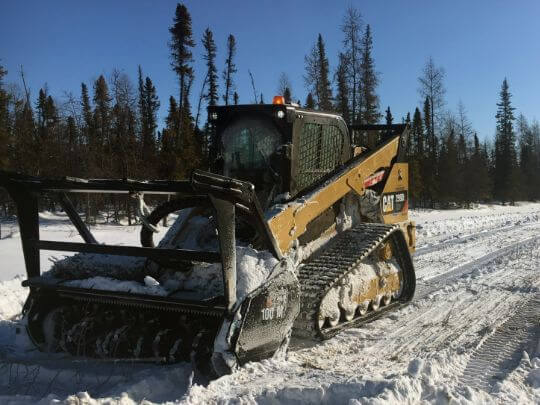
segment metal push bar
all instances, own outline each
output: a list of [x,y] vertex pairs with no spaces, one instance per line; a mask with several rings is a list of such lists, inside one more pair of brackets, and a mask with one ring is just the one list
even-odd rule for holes
[[[269,249],[277,258],[282,256],[264,218],[252,184],[230,178],[201,171],[195,171],[191,180],[179,181],[149,181],[65,178],[59,179],[29,176],[11,172],[0,171],[0,186],[6,189],[16,204],[22,244],[28,279],[40,277],[40,250],[66,251],[144,257],[172,264],[183,261],[222,262],[226,307],[231,310],[236,300],[236,266],[235,257],[230,251],[235,245],[234,219],[234,209],[237,207],[252,216]],[[99,244],[77,212],[66,193],[144,194],[171,195],[180,197],[195,196],[209,199],[216,211],[221,252],[197,251],[182,249],[169,249]],[[83,239],[84,243],[65,242],[41,240],[39,234],[38,199],[40,194],[50,194],[54,196]]]

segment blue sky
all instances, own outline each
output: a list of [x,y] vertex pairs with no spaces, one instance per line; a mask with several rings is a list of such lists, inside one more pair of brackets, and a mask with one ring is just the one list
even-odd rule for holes
[[[359,9],[365,22],[371,24],[374,40],[374,58],[380,77],[379,93],[382,111],[389,105],[397,120],[420,104],[417,79],[428,56],[446,70],[447,108],[454,110],[461,99],[474,126],[481,138],[494,136],[497,95],[504,77],[508,78],[514,106],[529,119],[540,118],[540,82],[538,75],[540,64],[540,2],[533,0],[514,2],[494,0],[462,1],[309,1],[258,0],[200,1],[184,1],[191,14],[196,45],[194,51],[196,79],[193,90],[194,97],[199,93],[204,72],[201,41],[204,28],[212,28],[218,47],[218,69],[222,71],[226,40],[229,33],[235,34],[238,46],[236,83],[241,102],[249,102],[253,99],[248,69],[253,73],[258,91],[263,93],[267,103],[276,92],[279,74],[286,71],[293,84],[293,95],[304,102],[307,92],[303,83],[304,59],[320,32],[325,40],[332,70],[336,67],[338,53],[342,47],[340,27],[346,7],[351,4]],[[114,67],[123,70],[135,81],[138,64],[156,85],[161,104],[160,120],[166,115],[169,96],[179,94],[176,78],[169,65],[168,29],[172,22],[177,1],[109,1],[95,0],[91,2],[3,0],[0,16],[0,63],[8,68],[7,82],[20,82],[17,71],[22,64],[34,98],[46,82],[50,93],[60,101],[65,90],[79,96],[81,80],[90,85],[100,74],[108,75]]]

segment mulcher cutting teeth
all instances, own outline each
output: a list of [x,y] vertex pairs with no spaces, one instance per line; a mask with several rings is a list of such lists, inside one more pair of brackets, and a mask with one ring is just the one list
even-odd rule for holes
[[[76,356],[123,359],[148,359],[153,361],[174,362],[189,360],[198,331],[204,327],[214,331],[214,335],[219,324],[214,317],[188,319],[188,316],[176,317],[174,312],[157,313],[153,310],[140,311],[134,308],[124,308],[117,310],[109,304],[86,304],[86,308],[76,301],[69,304],[58,302],[57,307],[49,295],[34,298],[35,303],[29,310],[29,329],[34,332],[31,336],[35,339],[41,337],[41,341],[35,342],[51,351],[62,350]],[[44,315],[41,310],[47,306],[55,309]],[[48,331],[40,335],[40,332],[46,323]],[[82,309],[85,316],[79,317]],[[47,322],[40,322],[45,317]],[[46,304],[40,300],[46,300]]]

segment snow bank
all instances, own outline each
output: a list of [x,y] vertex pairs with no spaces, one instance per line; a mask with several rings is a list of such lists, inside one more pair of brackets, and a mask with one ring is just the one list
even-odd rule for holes
[[80,253],[72,256],[54,260],[50,271],[44,273],[43,276],[65,279],[85,279],[93,277],[113,277],[120,280],[142,280],[144,277],[146,258],[122,256],[85,253]]
[[[183,272],[167,269],[156,277],[149,276],[144,259],[128,257],[112,256],[109,264],[109,255],[79,254],[56,262],[46,277],[70,280],[62,283],[67,286],[110,291],[118,291],[161,296],[165,296],[180,290],[199,292],[206,297],[223,294],[223,277],[220,263],[211,263],[197,262],[189,271]],[[238,246],[237,251],[237,299],[242,300],[245,296],[258,287],[266,280],[278,262],[268,251],[258,251],[252,248]]]
[[8,320],[19,315],[20,314],[24,303],[28,294],[28,289],[21,287],[22,277],[17,277],[11,280],[0,283],[0,320]]
[[[24,342],[24,334],[18,333],[24,325],[8,319],[20,312],[27,290],[20,286],[20,279],[0,282],[0,353],[25,353],[27,363],[18,366],[0,361],[0,403],[20,404],[79,403],[95,404],[172,403],[182,404],[237,403],[279,404],[336,403],[364,404],[423,403],[540,403],[540,347],[523,358],[519,366],[488,392],[472,388],[470,382],[460,381],[460,377],[478,343],[521,302],[532,294],[524,283],[538,275],[539,263],[528,246],[516,250],[511,261],[505,259],[484,264],[473,274],[468,274],[428,297],[415,300],[408,306],[360,328],[351,329],[313,347],[297,347],[283,360],[272,359],[246,365],[233,374],[218,379],[203,387],[192,383],[190,364],[163,366],[129,364],[124,367],[89,361],[77,366],[48,356],[46,362]],[[504,243],[519,241],[518,235],[525,232],[529,238],[539,231],[540,203],[514,207],[482,206],[477,210],[413,211],[411,215],[419,226],[418,244],[437,243],[449,247],[447,242],[469,233],[488,232],[492,235],[485,244],[493,244],[493,240],[505,234],[510,239]],[[420,274],[430,267],[442,274],[465,262],[478,247],[465,237],[458,254],[451,244],[448,263],[442,259],[442,248],[424,256],[425,262],[415,259]],[[243,247],[237,255],[239,274],[248,266],[260,268],[255,279],[239,279],[239,295],[251,289],[269,275],[265,272],[277,262],[266,253]],[[161,278],[149,272],[136,279],[141,288],[162,288],[168,291],[179,285],[190,288],[187,275],[179,273],[176,278],[164,273]],[[0,240],[0,267],[24,271],[10,254],[18,237]],[[220,289],[221,269],[217,266],[196,271],[201,279],[193,285],[208,284]],[[69,241],[69,234],[61,223],[46,225],[45,235],[55,233]],[[135,238],[131,228],[117,227],[111,239]],[[517,227],[510,233],[499,232],[506,227]],[[24,385],[18,383],[17,378],[28,378]],[[145,275],[151,275],[159,285],[149,279],[145,282]],[[536,292],[540,286],[536,277]]]
[[[238,246],[236,250],[237,280],[237,300],[242,301],[245,296],[258,287],[267,279],[278,262],[268,251],[258,251],[252,248]],[[170,291],[178,290],[199,291],[203,290],[209,295],[223,294],[223,280],[221,264],[196,263],[194,267],[188,272],[168,272],[162,276],[159,280],[166,289]]]
[[[161,296],[169,295],[180,290],[190,291],[200,293],[202,298],[223,294],[223,277],[220,263],[211,263],[197,262],[187,271],[181,272],[174,269],[167,269],[143,258],[81,253],[55,261],[51,269],[45,276],[69,281],[62,283],[68,286],[111,291],[118,291]],[[158,245],[162,248],[178,248],[194,250],[218,251],[218,241],[212,219],[201,215],[195,209],[189,208],[181,211],[173,224]],[[266,280],[278,261],[268,251],[258,251],[250,247],[238,246],[236,254],[237,260],[237,298],[240,302],[245,296],[258,287]]]
[[411,210],[408,217],[417,222],[417,231],[418,247],[423,246],[427,242],[435,239],[454,238],[468,234],[499,229],[503,227],[518,226],[539,222],[540,218],[540,203],[527,203],[514,206],[486,205],[482,204],[474,209],[442,210]]

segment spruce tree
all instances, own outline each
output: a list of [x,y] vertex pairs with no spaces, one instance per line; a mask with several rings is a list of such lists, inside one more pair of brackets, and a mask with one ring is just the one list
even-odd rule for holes
[[386,125],[392,125],[393,121],[393,117],[389,106],[388,106],[385,112],[386,112],[385,118],[386,122]]
[[411,128],[412,136],[412,150],[414,155],[418,160],[423,161],[425,154],[425,138],[424,127],[422,118],[421,113],[418,107],[416,107],[413,117]]
[[411,200],[414,206],[417,207],[423,206],[424,190],[422,175],[422,166],[424,163],[424,129],[420,110],[416,108],[413,116],[410,135],[411,143],[411,147],[409,153],[409,187]]
[[179,95],[179,110],[183,115],[183,104],[185,97],[186,87],[191,76],[193,76],[193,69],[191,65],[192,60],[192,53],[191,49],[196,45],[192,37],[192,26],[191,17],[185,5],[181,4],[177,4],[173,21],[173,25],[169,29],[171,36],[171,40],[169,44],[171,52],[171,65],[176,74],[178,75],[180,92]]
[[37,164],[41,175],[52,175],[54,171],[54,167],[58,162],[58,146],[54,135],[54,131],[58,118],[55,104],[51,96],[47,94],[47,89],[41,88],[38,94],[38,99],[36,103],[37,127],[37,134],[35,141],[38,157]]
[[438,166],[438,141],[433,130],[431,115],[431,105],[428,97],[425,97],[423,108],[424,118],[424,123],[426,135],[424,163],[422,166],[422,174],[426,199],[431,202],[430,203],[433,208],[435,202],[438,198],[437,170]]
[[310,54],[305,57],[306,69],[306,73],[304,77],[305,84],[312,90],[318,109],[327,111],[332,110],[332,92],[329,79],[329,64],[325,49],[325,45],[321,35],[319,33],[317,41],[310,53]]
[[51,95],[49,95],[46,100],[45,105],[45,113],[46,127],[50,128],[51,127],[57,124],[59,120],[58,110],[54,101]]
[[64,149],[60,142],[61,140],[59,134],[60,127],[58,126],[59,120],[58,110],[52,96],[48,95],[46,98],[44,108],[44,139],[41,140],[42,144],[41,154],[42,158],[40,165],[42,169],[41,173],[46,176],[49,175],[58,175],[62,169],[61,157],[61,153],[63,153]]
[[310,109],[314,109],[315,107],[315,102],[311,92],[309,93],[308,93],[305,104],[305,108]]
[[79,138],[77,125],[74,117],[70,115],[67,117],[66,124],[66,130],[67,154],[68,160],[67,175],[72,176],[81,176],[78,172],[78,161],[77,157],[78,153],[77,146],[78,148],[78,138]]
[[239,101],[239,96],[237,92],[235,91],[233,95],[234,105],[238,105]]
[[169,103],[168,114],[165,121],[166,127],[163,129],[160,140],[160,166],[158,170],[159,174],[159,177],[166,179],[172,179],[176,178],[180,168],[179,166],[180,162],[177,158],[176,150],[176,146],[180,124],[180,117],[176,100],[173,96],[170,96]]
[[283,91],[283,95],[285,102],[285,103],[290,104],[291,102],[291,92],[289,88],[290,87],[286,87],[284,93]]
[[184,103],[185,114],[183,114],[183,122],[180,123],[183,127],[183,134],[180,145],[181,149],[182,169],[180,177],[188,178],[193,170],[199,168],[205,163],[203,160],[203,154],[202,139],[198,138],[193,122],[193,118],[190,112],[189,94],[193,80],[192,79],[186,88]]
[[104,173],[106,160],[106,151],[109,152],[112,146],[110,136],[110,117],[111,109],[110,105],[111,99],[106,81],[103,75],[100,75],[94,84],[94,118],[96,134],[96,156],[100,171],[97,175],[104,176],[108,173]]
[[[84,122],[84,126],[86,129],[90,129],[93,123],[92,116],[92,109],[89,96],[87,87],[85,83],[81,83],[81,102],[82,114]],[[88,136],[87,141],[88,142],[90,138]]]
[[[225,86],[225,91],[223,97],[226,106],[229,104],[230,97],[232,92],[234,88],[234,80],[233,76],[237,71],[236,66],[234,62],[234,58],[236,54],[236,41],[234,36],[230,34],[227,41],[227,56],[225,62],[225,67],[223,73],[223,78]],[[237,99],[235,101],[234,96],[233,98],[234,104],[238,104]],[[233,97],[235,94],[237,97],[237,92],[234,92]]]
[[39,166],[39,148],[36,143],[34,114],[31,106],[29,102],[25,100],[18,100],[15,105],[15,113],[13,131],[13,137],[15,150],[14,157],[14,165],[17,171],[27,174],[36,175],[40,175]]
[[142,141],[143,154],[142,155],[143,159],[151,161],[155,153],[155,143],[157,126],[157,115],[160,105],[160,104],[156,89],[148,75],[145,79],[143,90],[143,95],[145,99],[144,106],[145,106],[144,117],[141,117],[144,123],[144,131]]
[[205,96],[208,101],[208,106],[214,106],[217,104],[218,96],[218,86],[217,79],[218,81],[217,69],[215,63],[217,49],[213,38],[213,34],[211,30],[207,28],[204,33],[202,42],[205,52],[203,59],[206,61],[207,71],[208,92]]
[[47,94],[43,88],[40,88],[38,95],[38,99],[36,104],[37,120],[38,129],[40,137],[44,137],[45,127],[45,114]]
[[351,124],[349,105],[349,100],[350,90],[348,86],[349,68],[349,63],[346,54],[340,52],[339,57],[339,62],[334,77],[337,91],[335,101],[335,110],[340,113],[347,124]]
[[513,123],[515,119],[513,113],[515,109],[511,103],[511,96],[506,78],[502,82],[500,94],[500,100],[497,104],[497,108],[496,119],[497,123],[495,144],[494,197],[504,202],[513,202],[517,199],[518,185],[519,183],[517,165],[516,141]]
[[94,111],[95,119],[97,126],[98,135],[101,137],[102,142],[106,141],[108,137],[109,116],[111,99],[108,86],[103,75],[100,75],[94,84],[94,97],[93,99],[95,107]]
[[356,124],[359,116],[360,92],[360,68],[361,46],[361,38],[362,20],[360,12],[355,7],[349,6],[346,11],[341,28],[344,35],[343,44],[345,53],[348,63],[348,88],[350,92],[349,98],[351,103],[350,112],[351,123]]
[[473,201],[470,199],[471,193],[471,183],[469,180],[469,172],[468,167],[469,163],[468,148],[464,133],[460,131],[457,142],[457,154],[456,159],[458,176],[457,181],[456,197],[458,202],[468,204]]
[[[83,82],[81,85],[81,99],[80,99],[82,119],[81,134],[85,148],[84,147],[85,152],[82,157],[81,162],[83,166],[81,173],[82,176],[90,177],[95,176],[95,173],[91,171],[94,166],[94,152],[96,139],[95,138],[95,123],[93,117],[92,108],[86,84]],[[88,198],[86,203],[86,221],[88,222],[89,218],[88,205]]]
[[145,93],[143,73],[140,64],[138,67],[138,110],[140,122],[141,131],[140,136],[141,143],[144,143],[144,139],[147,135],[147,128],[148,126],[146,121],[147,113],[146,97]]
[[490,188],[489,165],[487,158],[487,152],[485,155],[484,150],[480,144],[477,134],[475,133],[473,137],[473,145],[470,159],[466,169],[468,174],[467,179],[470,185],[469,190],[469,200],[472,202],[478,202],[487,200],[491,194],[489,192]]
[[0,66],[0,169],[7,169],[10,164],[9,160],[10,148],[10,134],[11,130],[9,110],[9,96],[3,85],[3,77],[8,73],[1,64]]
[[517,122],[517,126],[519,137],[519,146],[520,156],[519,163],[520,175],[522,180],[521,189],[523,197],[528,200],[533,200],[536,196],[537,183],[540,179],[538,171],[538,163],[536,150],[537,146],[534,138],[534,134],[527,121],[523,115],[519,115]]
[[534,120],[530,126],[530,130],[533,143],[533,161],[535,176],[536,180],[534,181],[534,185],[531,190],[534,200],[540,199],[540,125],[538,121]]
[[330,82],[329,77],[329,64],[325,49],[325,45],[323,40],[321,34],[319,34],[317,44],[319,63],[319,77],[320,91],[319,108],[322,110],[332,110],[332,91]]
[[452,202],[455,202],[458,197],[459,183],[459,177],[458,158],[457,145],[455,131],[455,127],[451,125],[446,136],[443,140],[440,153],[438,178],[439,182],[439,201],[446,205]]
[[359,122],[362,124],[376,124],[379,120],[381,116],[379,109],[379,100],[375,90],[379,81],[375,70],[373,58],[371,54],[373,46],[370,25],[368,24],[362,39],[362,43],[360,63],[360,97]]

